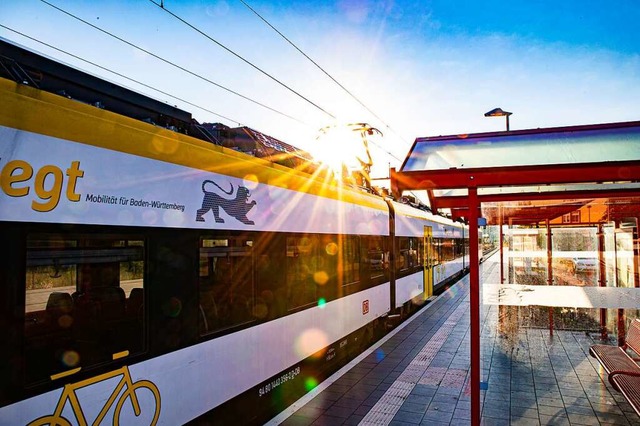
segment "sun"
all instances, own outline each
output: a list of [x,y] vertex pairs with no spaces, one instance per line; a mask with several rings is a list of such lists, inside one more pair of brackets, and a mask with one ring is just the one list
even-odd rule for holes
[[362,170],[363,164],[371,164],[371,158],[367,148],[358,128],[356,128],[352,125],[337,125],[323,128],[316,140],[315,144],[311,146],[309,150],[315,158],[339,176],[345,171]]

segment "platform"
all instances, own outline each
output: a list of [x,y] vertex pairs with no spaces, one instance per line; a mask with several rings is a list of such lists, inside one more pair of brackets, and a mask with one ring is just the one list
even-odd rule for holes
[[[470,424],[470,387],[468,382],[470,350],[469,331],[469,278],[465,277],[394,330],[379,342],[268,423],[272,425],[403,425]],[[555,330],[552,337],[548,329],[519,328],[513,338],[500,337],[497,328],[499,306],[485,304],[482,314],[482,380],[481,389],[482,423],[488,425],[598,425],[603,424],[640,425],[640,419],[620,395],[603,378],[599,364],[588,355],[588,347],[595,342],[587,333]],[[481,266],[481,283],[499,283],[498,256],[493,256]]]

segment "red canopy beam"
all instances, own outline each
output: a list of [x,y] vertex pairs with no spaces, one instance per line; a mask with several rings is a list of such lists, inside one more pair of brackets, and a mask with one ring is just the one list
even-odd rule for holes
[[496,167],[484,168],[454,169],[396,172],[395,168],[391,169],[392,192],[397,199],[403,190],[442,190],[474,187],[479,188],[503,186],[513,186],[596,183],[607,182],[640,182],[640,161],[616,161],[603,163],[585,163],[550,165]]
[[[495,202],[522,201],[559,200],[582,199],[613,198],[625,198],[623,197],[635,198],[640,197],[640,189],[614,189],[606,190],[567,191],[531,192],[500,194],[494,194],[478,195],[480,203]],[[468,205],[468,196],[441,196],[437,198],[438,208],[466,208]]]

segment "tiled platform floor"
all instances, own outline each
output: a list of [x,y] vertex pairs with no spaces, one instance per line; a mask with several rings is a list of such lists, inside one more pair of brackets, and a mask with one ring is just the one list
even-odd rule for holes
[[[464,278],[360,357],[352,365],[346,367],[269,423],[288,425],[445,425],[470,424],[469,357],[469,317],[468,278]],[[594,341],[584,332],[555,331],[552,338],[548,329],[511,329],[509,337],[501,337],[497,331],[498,306],[485,307],[482,316],[482,376],[487,388],[482,391],[482,423],[488,425],[598,425],[603,424],[640,425],[640,420],[623,398],[603,380],[598,362],[588,356],[588,348]],[[481,282],[498,282],[498,257],[494,256],[482,265]]]

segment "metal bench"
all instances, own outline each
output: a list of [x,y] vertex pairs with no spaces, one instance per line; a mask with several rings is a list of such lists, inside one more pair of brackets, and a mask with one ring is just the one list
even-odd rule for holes
[[608,375],[608,379],[612,386],[623,395],[634,409],[639,416],[640,414],[640,366],[637,361],[640,361],[640,319],[634,319],[631,324],[627,334],[625,343],[622,347],[607,345],[592,345],[589,351],[590,355],[597,359]]
[[640,372],[629,372],[615,371],[609,374],[609,380],[613,387],[621,393],[629,403],[637,414],[640,416]]

